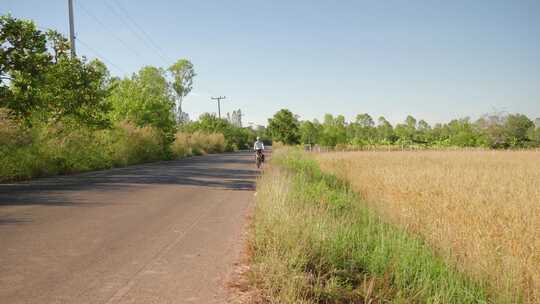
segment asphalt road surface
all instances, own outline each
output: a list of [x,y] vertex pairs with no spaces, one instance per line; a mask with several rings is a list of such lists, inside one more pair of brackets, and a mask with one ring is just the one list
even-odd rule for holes
[[257,173],[251,152],[236,153],[198,157],[177,161],[162,162],[70,176],[39,179],[24,183],[0,184],[0,303],[10,304],[24,303],[225,303],[226,293],[224,284],[241,249],[240,237],[246,220],[246,214],[252,202],[255,180]]

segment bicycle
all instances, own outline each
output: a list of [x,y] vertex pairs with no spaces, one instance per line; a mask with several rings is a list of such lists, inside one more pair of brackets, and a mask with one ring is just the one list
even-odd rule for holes
[[264,164],[264,155],[262,151],[263,150],[256,150],[256,165],[259,170],[262,164],[263,162]]

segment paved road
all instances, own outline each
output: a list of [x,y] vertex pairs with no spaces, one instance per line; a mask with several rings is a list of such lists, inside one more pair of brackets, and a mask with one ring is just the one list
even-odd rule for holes
[[177,161],[163,162],[64,177],[40,179],[25,183],[0,185],[0,303],[146,303],[225,303],[224,281],[238,255],[241,245],[239,240],[245,220],[245,215],[252,201],[256,171],[254,167],[252,155],[247,152],[199,157]]

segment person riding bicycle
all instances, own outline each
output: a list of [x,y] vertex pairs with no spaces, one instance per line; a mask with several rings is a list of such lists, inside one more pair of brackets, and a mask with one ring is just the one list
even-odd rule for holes
[[264,155],[263,151],[264,149],[264,145],[263,141],[260,140],[260,136],[259,138],[258,136],[254,144],[254,149],[256,153],[256,157],[257,156],[261,155],[259,156],[262,158],[262,162],[264,162]]

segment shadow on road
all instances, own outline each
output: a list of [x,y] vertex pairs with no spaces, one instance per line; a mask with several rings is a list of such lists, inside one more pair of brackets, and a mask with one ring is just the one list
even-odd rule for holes
[[4,217],[5,218],[0,218],[0,226],[4,225],[21,224],[28,223],[32,221],[29,219],[14,218]]
[[[58,206],[75,206],[79,207],[94,206],[100,203],[86,202],[82,199],[67,198],[66,194],[73,192],[88,190],[104,192],[146,185],[158,184],[165,185],[197,186],[242,191],[255,189],[255,179],[259,171],[255,169],[252,154],[248,152],[234,153],[196,157],[180,160],[159,162],[101,171],[65,176],[38,179],[27,182],[11,184],[0,184],[0,206],[31,205]],[[0,225],[19,223],[23,223],[27,220],[3,218],[0,215]]]

